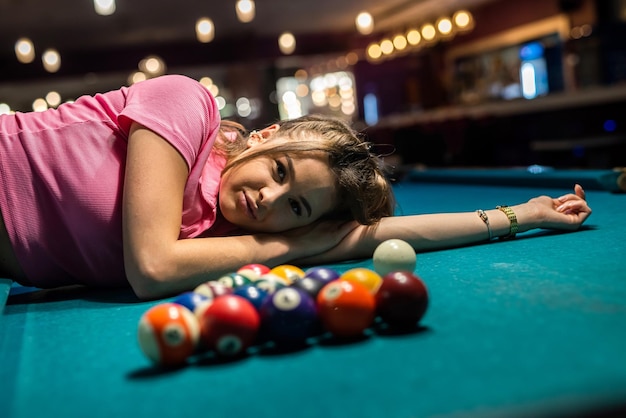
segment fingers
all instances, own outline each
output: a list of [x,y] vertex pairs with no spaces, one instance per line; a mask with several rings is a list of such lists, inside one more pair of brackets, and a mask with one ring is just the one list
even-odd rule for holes
[[565,195],[559,197],[557,200],[561,202],[564,202],[572,200],[578,200],[582,199],[583,201],[586,200],[586,195],[584,189],[578,184],[577,183],[574,187],[574,193],[569,193]]
[[555,210],[560,213],[567,215],[576,214],[591,214],[591,209],[584,200],[570,200],[557,207]]
[[573,201],[566,201],[566,202],[558,206],[555,210],[560,213],[564,213],[567,211],[571,210],[571,202]]
[[575,195],[584,200],[586,199],[586,197],[585,192],[581,185],[577,184],[575,184],[574,189]]

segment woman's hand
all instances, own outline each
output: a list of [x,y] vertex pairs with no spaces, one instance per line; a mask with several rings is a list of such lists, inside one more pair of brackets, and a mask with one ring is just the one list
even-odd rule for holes
[[537,197],[529,200],[527,204],[520,206],[528,206],[532,215],[528,221],[522,225],[524,231],[535,228],[539,228],[565,230],[575,230],[579,228],[591,214],[592,212],[585,199],[585,193],[583,189],[580,185],[576,184],[574,188],[574,193],[569,193],[557,198],[553,198],[546,196]]

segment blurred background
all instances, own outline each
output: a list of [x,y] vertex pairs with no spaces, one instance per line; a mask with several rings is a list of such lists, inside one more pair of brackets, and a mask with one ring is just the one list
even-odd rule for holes
[[238,121],[249,129],[260,128],[278,120],[310,113],[326,113],[349,120],[374,143],[393,146],[395,164],[434,166],[527,166],[535,164],[563,168],[610,168],[626,165],[626,0],[317,0],[308,2],[291,0],[175,0],[0,0],[0,113],[42,111],[83,95],[107,91],[164,74],[185,74],[202,82],[217,98],[223,118]]

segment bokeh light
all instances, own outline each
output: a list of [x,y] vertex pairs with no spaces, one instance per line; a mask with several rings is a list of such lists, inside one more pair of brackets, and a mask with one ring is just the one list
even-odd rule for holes
[[370,13],[364,11],[358,14],[355,20],[356,26],[358,32],[364,35],[368,35],[372,33],[374,29],[374,19]]
[[201,18],[197,20],[196,25],[196,35],[199,42],[206,43],[211,42],[214,38],[215,34],[215,30],[213,22],[210,18]]

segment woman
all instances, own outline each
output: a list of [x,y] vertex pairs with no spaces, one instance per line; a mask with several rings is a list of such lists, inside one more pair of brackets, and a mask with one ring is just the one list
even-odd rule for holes
[[393,217],[393,198],[379,161],[348,126],[330,118],[308,117],[273,125],[245,137],[233,124],[221,124],[215,102],[206,89],[195,81],[182,76],[165,76],[114,91],[78,100],[40,114],[21,114],[0,116],[0,208],[4,225],[0,225],[0,266],[3,274],[29,286],[52,287],[77,283],[95,286],[130,285],[139,298],[157,298],[181,292],[251,262],[273,265],[288,263],[324,263],[369,255],[382,239],[399,238],[410,242],[417,251],[463,245],[534,228],[577,229],[591,213],[580,187],[558,199],[540,197],[507,209],[470,213]]

